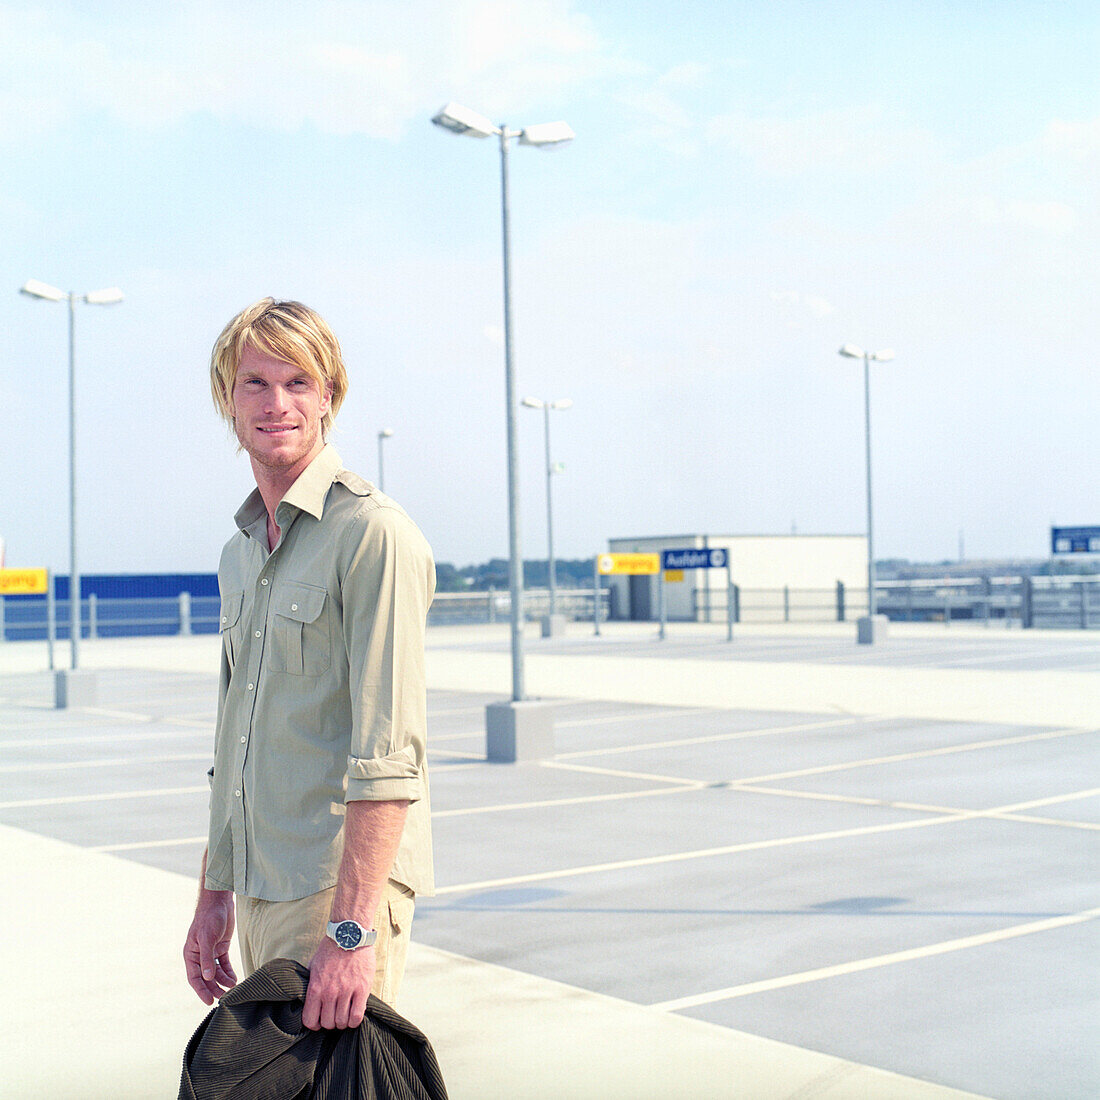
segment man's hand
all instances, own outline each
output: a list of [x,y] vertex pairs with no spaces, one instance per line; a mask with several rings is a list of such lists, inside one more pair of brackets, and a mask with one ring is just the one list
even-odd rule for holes
[[202,890],[194,918],[188,932],[183,952],[189,983],[203,1002],[210,1005],[236,984],[237,980],[231,965],[228,952],[234,928],[234,904],[232,892]]
[[375,947],[369,946],[346,952],[326,937],[309,963],[310,975],[302,1017],[303,1026],[311,1030],[357,1028],[363,1019],[375,972]]

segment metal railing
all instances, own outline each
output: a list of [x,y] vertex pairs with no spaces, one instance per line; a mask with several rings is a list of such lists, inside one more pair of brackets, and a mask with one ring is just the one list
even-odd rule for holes
[[[882,581],[876,585],[877,611],[894,621],[939,622],[965,621],[1029,628],[1100,628],[1100,575],[1079,576],[1017,576],[970,578],[928,578]],[[818,622],[854,620],[867,612],[866,590],[837,583],[835,589],[747,588],[732,586],[735,622]],[[694,603],[695,621],[725,621],[727,594],[722,588],[696,590]]]
[[[1100,629],[1100,575],[920,579],[882,581],[877,587],[878,611],[895,621],[938,622],[966,621],[1030,628]],[[171,598],[103,598],[91,595],[81,601],[82,638],[93,639],[104,637],[209,634],[219,629],[220,600],[217,596],[194,597],[185,592]],[[866,591],[838,583],[833,589],[745,588],[733,584],[728,596],[734,600],[733,622],[794,623],[849,621],[866,614]],[[505,622],[510,617],[510,592],[491,589],[483,592],[437,593],[429,613],[429,626]],[[0,597],[0,641],[43,640],[49,636],[48,603],[44,598]],[[694,591],[694,621],[721,623],[726,621],[727,593],[724,587]],[[575,621],[592,621],[594,600],[591,588],[558,590],[556,600],[558,612]],[[550,613],[547,589],[527,589],[524,594],[524,618],[533,621]],[[69,638],[69,600],[52,601],[55,639]],[[609,618],[610,590],[599,590],[600,621]]]
[[[509,590],[490,590],[482,592],[436,593],[428,617],[428,625],[489,623],[510,620],[511,596]],[[556,611],[575,621],[593,621],[593,589],[558,589],[555,596]],[[524,590],[523,606],[524,618],[529,621],[549,615],[549,590],[528,588]],[[609,590],[601,589],[599,593],[600,619],[605,622],[608,618],[609,602]]]
[[[104,598],[90,595],[81,600],[81,636],[88,639],[129,636],[182,635],[218,633],[221,602],[217,596],[195,597],[185,592],[175,597],[145,598]],[[437,593],[428,616],[429,625],[476,623],[507,621],[510,615],[510,592],[491,590],[487,592]],[[47,637],[49,628],[47,600],[0,597],[0,641],[41,640]],[[574,620],[593,621],[593,589],[557,590],[556,605],[558,612]],[[526,619],[536,619],[549,613],[549,597],[547,589],[527,589],[524,595],[524,614]],[[70,637],[69,599],[53,601],[54,638],[65,641]],[[600,620],[608,620],[608,589],[600,590]]]
[[834,587],[825,589],[803,589],[786,586],[775,588],[748,588],[734,584],[728,597],[725,587],[701,588],[694,591],[694,618],[696,622],[726,622],[727,598],[734,599],[734,622],[802,622],[807,623],[840,621],[866,613],[866,592],[848,589],[839,581]]

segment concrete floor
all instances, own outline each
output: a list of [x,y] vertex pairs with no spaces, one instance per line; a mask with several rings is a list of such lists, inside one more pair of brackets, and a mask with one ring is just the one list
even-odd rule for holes
[[[755,628],[729,646],[711,628],[674,624],[664,644],[636,624],[607,624],[600,640],[578,623],[565,639],[528,640],[528,689],[556,699],[556,756],[537,765],[492,765],[484,760],[484,707],[507,683],[506,626],[430,630],[430,751],[438,895],[417,903],[417,951],[401,1007],[432,1036],[454,1096],[551,1096],[536,1068],[556,1044],[557,1096],[947,1096],[953,1089],[988,1097],[1072,1100],[1100,1095],[1096,987],[1097,845],[1100,817],[1096,725],[1078,720],[1100,703],[1093,636],[899,626],[871,658],[839,629]],[[49,709],[49,680],[33,647],[0,648],[0,844],[23,857],[43,844],[49,858],[155,881],[182,927],[205,835],[206,781],[213,722],[216,640],[168,639],[89,643],[85,662],[102,664],[98,706],[68,713]],[[484,1036],[530,1018],[519,1052],[486,1069]],[[629,1064],[580,1040],[577,1006],[629,1049]],[[642,1042],[669,1048],[662,1069],[637,1057]],[[669,1061],[678,1067],[662,1092],[648,1092]],[[160,984],[181,981],[166,962],[152,965]],[[470,981],[480,990],[479,1027],[471,1023]],[[178,1013],[197,1024],[203,1007],[183,1000]],[[27,919],[8,915],[14,936],[25,941]],[[561,1037],[578,1048],[563,1067]]]

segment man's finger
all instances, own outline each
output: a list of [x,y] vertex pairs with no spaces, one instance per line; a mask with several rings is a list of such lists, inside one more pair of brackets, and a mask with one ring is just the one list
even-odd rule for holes
[[216,956],[217,969],[215,977],[215,981],[227,989],[232,987],[236,984],[237,980],[227,951]]
[[362,1022],[365,1015],[367,996],[361,993],[357,993],[351,1000],[347,1025],[350,1028],[358,1028]]
[[200,970],[203,980],[210,981],[215,977],[215,969],[212,946],[210,942],[206,937],[198,935],[198,947]]
[[320,1015],[318,1002],[319,998],[312,985],[307,987],[307,993],[303,1008],[302,1019],[303,1026],[311,1030],[318,1030]]

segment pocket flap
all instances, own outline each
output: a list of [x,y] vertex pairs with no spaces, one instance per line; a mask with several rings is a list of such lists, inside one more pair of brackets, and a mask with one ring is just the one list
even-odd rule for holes
[[243,593],[233,593],[223,596],[221,600],[219,631],[224,632],[235,626],[240,617],[242,606],[243,597]]
[[302,623],[310,623],[315,621],[322,612],[326,596],[326,590],[298,582],[288,582],[284,587],[275,604],[275,613]]

